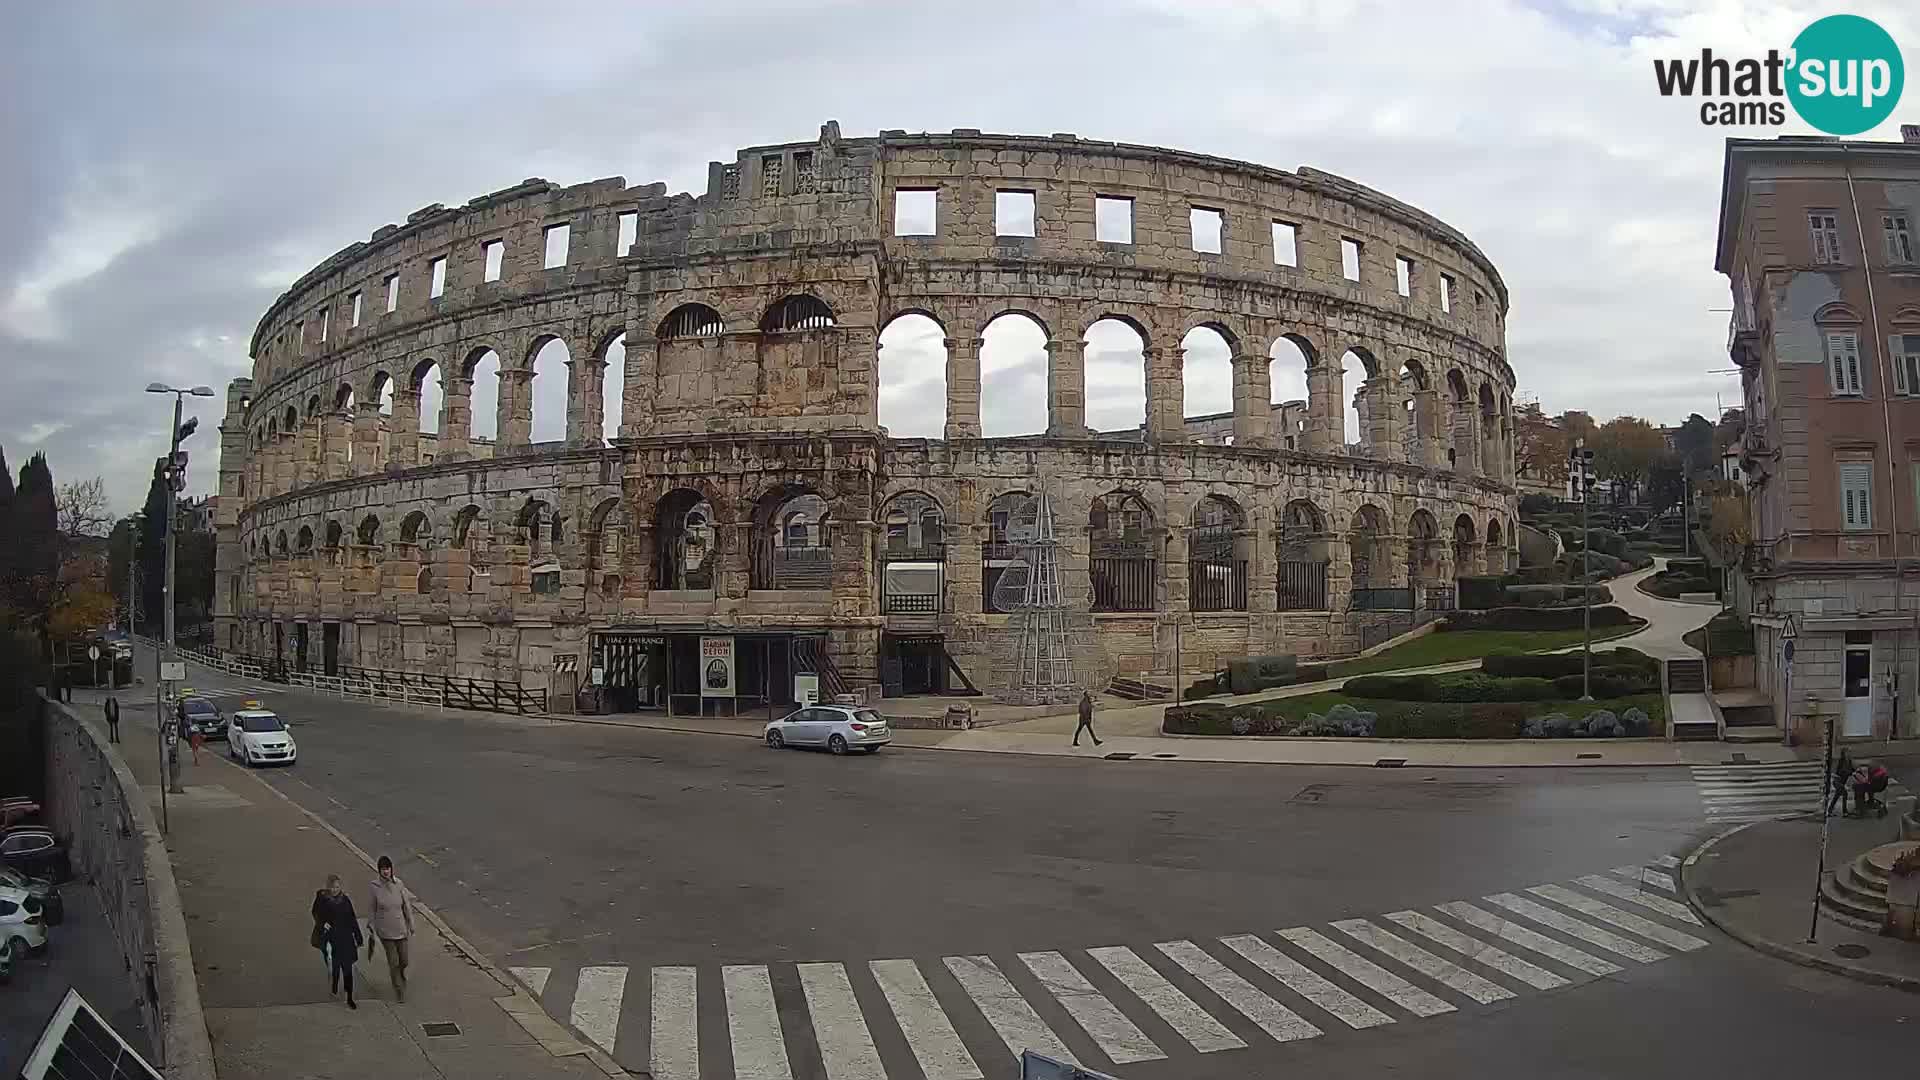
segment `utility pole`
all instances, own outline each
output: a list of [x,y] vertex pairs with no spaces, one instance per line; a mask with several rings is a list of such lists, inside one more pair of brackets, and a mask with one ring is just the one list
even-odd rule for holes
[[1584,447],[1584,439],[1577,439],[1569,457],[1570,478],[1575,492],[1580,499],[1582,510],[1582,571],[1580,583],[1583,600],[1583,676],[1581,701],[1592,701],[1591,686],[1591,622],[1592,598],[1588,580],[1591,573],[1590,521],[1589,508],[1594,479],[1592,471],[1594,452]]
[[197,419],[182,423],[183,396],[214,397],[214,391],[205,385],[182,390],[156,382],[145,388],[148,393],[169,393],[175,396],[169,440],[169,450],[163,466],[163,478],[166,488],[164,528],[163,625],[163,646],[156,650],[155,670],[156,719],[162,766],[168,774],[162,789],[163,833],[169,828],[167,795],[185,793],[181,783],[178,738],[167,739],[171,727],[165,707],[165,682],[163,678],[167,666],[179,662],[175,642],[174,590],[177,523],[175,519],[178,493],[184,486],[186,462],[179,445],[197,429]]

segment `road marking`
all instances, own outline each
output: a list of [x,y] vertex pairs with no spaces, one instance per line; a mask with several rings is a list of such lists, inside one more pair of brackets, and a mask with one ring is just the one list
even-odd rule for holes
[[571,1024],[609,1054],[614,1053],[618,1022],[628,969],[624,966],[597,966],[583,968],[579,976],[571,1013]]
[[886,1074],[843,965],[836,963],[802,963],[797,965],[826,1072],[829,1080],[886,1080]]
[[651,1013],[650,1070],[656,1080],[699,1080],[697,1004],[697,969],[693,967],[654,967],[651,973]]
[[1666,954],[1624,938],[1510,893],[1489,895],[1486,900],[1546,926],[1556,929],[1614,953],[1642,963],[1655,962],[1666,958]]
[[1592,975],[1602,976],[1620,973],[1623,969],[1615,964],[1549,938],[1504,918],[1465,902],[1452,902],[1438,905],[1436,909],[1478,929]]
[[1277,1041],[1286,1042],[1320,1036],[1321,1030],[1262,992],[1191,941],[1180,940],[1156,944],[1156,948],[1198,980],[1230,1006],[1260,1027]]
[[1368,1028],[1395,1022],[1391,1017],[1344,990],[1279,950],[1264,939],[1250,934],[1220,939],[1222,943],[1292,990],[1355,1029]]
[[869,968],[890,1006],[906,1040],[927,1080],[983,1080],[982,1073],[956,1032],[913,961],[905,959],[870,960]]
[[1102,947],[1088,950],[1089,955],[1103,966],[1198,1051],[1204,1053],[1227,1049],[1244,1048],[1246,1044],[1178,989],[1128,947]]
[[525,985],[536,998],[542,995],[551,975],[551,967],[512,967],[508,970]]
[[1025,1050],[1033,1050],[1079,1068],[1079,1063],[1058,1036],[1038,1015],[987,955],[944,957],[944,963],[998,1034],[1016,1061]]
[[1679,859],[1672,855],[1669,854],[1665,855],[1660,855],[1651,861],[1651,865],[1656,865],[1667,869],[1671,869],[1679,865]]
[[1634,934],[1682,951],[1691,951],[1707,947],[1707,941],[1654,922],[1561,886],[1544,885],[1530,888],[1530,892]]
[[1569,980],[1496,948],[1416,911],[1391,912],[1385,917],[1408,929],[1460,954],[1542,990],[1551,990],[1571,985]]
[[1333,922],[1332,926],[1351,937],[1482,1004],[1515,998],[1515,994],[1509,990],[1411,943],[1365,919],[1350,919]]
[[1308,927],[1298,927],[1279,931],[1283,937],[1309,952],[1347,976],[1388,998],[1418,1016],[1426,1017],[1456,1010],[1453,1005],[1421,989]]
[[1670,918],[1698,926],[1701,922],[1688,907],[1669,899],[1641,891],[1599,875],[1585,875],[1575,879],[1577,883],[1592,889],[1644,907]]
[[768,968],[756,965],[728,965],[721,968],[728,1025],[736,1080],[792,1080],[782,1029],[773,995]]
[[1664,890],[1669,893],[1676,893],[1677,889],[1670,875],[1653,870],[1636,867],[1614,867],[1611,872],[1621,877]]
[[1101,993],[1058,951],[1018,953],[1020,959],[1115,1064],[1164,1059],[1166,1055]]

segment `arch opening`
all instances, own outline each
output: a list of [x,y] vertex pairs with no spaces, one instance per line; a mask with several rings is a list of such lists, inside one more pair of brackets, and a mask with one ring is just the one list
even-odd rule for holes
[[670,491],[657,502],[654,513],[655,531],[655,587],[664,590],[711,590],[715,588],[718,565],[714,507],[700,492],[684,488]]
[[554,336],[539,344],[530,361],[531,385],[528,395],[530,402],[529,442],[538,443],[566,440],[567,435],[567,418],[570,396],[571,354],[565,342]]
[[981,331],[980,362],[981,375],[980,410],[982,436],[1001,437],[1039,434],[1048,430],[1048,332],[1037,320],[1023,313],[1009,312],[994,317]]
[[[944,331],[936,321],[923,313],[909,312],[895,317],[879,332],[876,368],[878,422],[892,438],[944,438],[946,423],[947,380],[946,373],[948,358]],[[987,403],[983,392],[982,408]]]
[[1189,609],[1196,612],[1243,611],[1248,609],[1247,583],[1251,538],[1246,529],[1246,517],[1238,505],[1222,496],[1211,495],[1202,499],[1196,508],[1188,535]]
[[755,506],[752,524],[753,555],[750,567],[750,588],[779,590],[826,589],[831,586],[831,512],[825,500],[810,488],[788,485],[769,491]]
[[1149,612],[1157,610],[1160,536],[1153,514],[1141,496],[1132,492],[1113,492],[1092,500],[1088,521],[1092,610],[1096,612]]
[[1180,345],[1181,359],[1183,412],[1187,436],[1193,441],[1205,443],[1230,443],[1232,435],[1233,393],[1232,347],[1225,335],[1212,326],[1197,326],[1187,332]]
[[626,336],[624,332],[609,339],[600,356],[605,363],[601,378],[601,415],[598,419],[602,441],[618,437],[624,415],[624,391],[626,375]]
[[1093,322],[1083,335],[1085,423],[1097,437],[1144,441],[1146,422],[1146,336],[1127,320],[1108,316]]
[[1276,538],[1278,611],[1329,611],[1328,586],[1330,562],[1329,533],[1325,516],[1311,500],[1295,499],[1283,508]]
[[1276,446],[1283,449],[1301,451],[1309,449],[1308,424],[1312,404],[1308,371],[1316,362],[1309,342],[1296,335],[1282,335],[1273,342],[1268,351],[1272,437]]
[[882,611],[887,614],[936,615],[944,609],[945,547],[944,512],[938,501],[922,492],[907,492],[892,497],[881,510],[884,532],[879,571]]
[[469,439],[491,443],[499,438],[498,412],[499,403],[501,358],[497,352],[490,348],[483,350],[468,363],[467,377],[470,381],[469,428]]

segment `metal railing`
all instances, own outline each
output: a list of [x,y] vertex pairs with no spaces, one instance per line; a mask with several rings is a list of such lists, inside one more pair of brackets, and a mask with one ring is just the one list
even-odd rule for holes
[[[515,682],[461,678],[417,672],[341,667],[332,675],[311,671],[291,670],[284,659],[260,657],[217,650],[180,648],[176,651],[202,665],[242,679],[286,684],[345,698],[526,715],[549,711],[544,692]],[[152,638],[135,638],[150,647],[159,647]]]
[[1283,561],[1278,564],[1276,580],[1278,598],[1277,607],[1279,611],[1328,611],[1328,575],[1329,563],[1325,561]]
[[1410,611],[1414,609],[1413,590],[1409,587],[1374,587],[1353,589],[1350,596],[1349,611]]
[[1151,612],[1156,608],[1158,561],[1150,558],[1120,558],[1096,557],[1091,560],[1092,610],[1096,612]]
[[1248,607],[1246,560],[1209,560],[1189,562],[1189,609],[1196,612],[1246,611]]
[[1456,611],[1457,603],[1456,588],[1452,586],[1427,586],[1424,591],[1425,609],[1435,611]]

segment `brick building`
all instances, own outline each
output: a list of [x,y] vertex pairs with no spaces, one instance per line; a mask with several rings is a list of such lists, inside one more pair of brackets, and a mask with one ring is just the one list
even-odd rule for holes
[[1920,734],[1916,705],[1916,612],[1920,610],[1920,580],[1912,575],[1920,510],[1920,264],[1914,230],[1920,225],[1920,132],[1908,127],[1901,143],[1798,137],[1727,142],[1716,268],[1730,279],[1733,302],[1729,349],[1742,374],[1746,427],[1737,449],[1749,486],[1750,545],[1741,568],[1744,602],[1755,626],[1758,686],[1772,695],[1775,716],[1790,736],[1805,743],[1821,738],[1824,717],[1835,718],[1843,739],[1882,739]]

